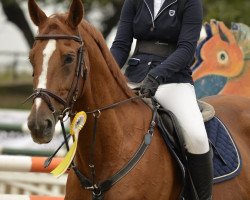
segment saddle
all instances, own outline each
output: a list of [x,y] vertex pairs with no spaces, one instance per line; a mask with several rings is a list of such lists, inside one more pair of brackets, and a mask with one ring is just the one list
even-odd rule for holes
[[[241,161],[240,154],[234,141],[231,135],[226,127],[223,123],[219,118],[215,116],[215,112],[213,107],[205,102],[199,101],[198,102],[204,121],[210,144],[213,150],[214,155],[213,159],[214,173],[214,183],[222,182],[230,179],[238,175],[240,172],[242,164]],[[187,166],[186,151],[184,147],[184,141],[181,130],[176,118],[172,112],[159,108],[158,113],[158,126],[162,136],[166,144],[169,149],[171,154],[175,159],[182,173],[182,181],[183,185],[181,194],[179,199],[189,199],[190,192],[194,191],[190,183],[190,179]]]

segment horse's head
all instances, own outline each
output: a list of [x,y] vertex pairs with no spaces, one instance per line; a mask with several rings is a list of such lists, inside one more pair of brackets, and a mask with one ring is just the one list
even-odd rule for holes
[[56,123],[65,113],[67,111],[72,109],[74,100],[79,96],[80,90],[83,88],[78,88],[79,85],[83,85],[83,81],[82,77],[84,72],[82,65],[83,59],[83,44],[77,28],[83,17],[83,6],[80,0],[73,0],[68,14],[59,14],[48,17],[46,15],[38,6],[34,0],[29,0],[28,4],[30,16],[33,22],[38,28],[38,36],[37,36],[33,47],[30,52],[30,61],[33,67],[34,77],[33,81],[34,93],[30,96],[34,98],[34,102],[28,120],[28,126],[31,132],[33,140],[38,143],[48,143],[52,138]]
[[210,74],[222,76],[230,78],[238,76],[242,72],[244,64],[244,56],[242,51],[238,45],[233,35],[230,31],[224,24],[223,22],[219,22],[212,20],[208,26],[210,30],[208,30],[211,38],[206,39],[206,41],[201,48],[200,53],[201,62],[199,66],[195,67],[193,75],[194,80],[201,78]]

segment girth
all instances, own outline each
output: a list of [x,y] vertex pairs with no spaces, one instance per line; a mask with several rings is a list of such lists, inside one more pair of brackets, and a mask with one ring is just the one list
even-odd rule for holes
[[135,49],[134,54],[141,54],[139,53],[151,54],[163,57],[167,57],[174,52],[177,48],[177,44],[175,43],[168,43],[160,41],[152,40],[137,40]]

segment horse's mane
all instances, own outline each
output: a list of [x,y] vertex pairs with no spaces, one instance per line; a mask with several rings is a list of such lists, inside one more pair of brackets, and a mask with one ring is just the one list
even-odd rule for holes
[[85,20],[83,20],[80,25],[81,29],[82,28],[88,33],[98,46],[107,65],[110,71],[115,79],[119,85],[121,87],[128,97],[134,96],[132,91],[127,85],[126,79],[124,75],[122,74],[120,69],[118,65],[112,55],[108,48],[106,43],[105,40],[100,32],[93,26]]

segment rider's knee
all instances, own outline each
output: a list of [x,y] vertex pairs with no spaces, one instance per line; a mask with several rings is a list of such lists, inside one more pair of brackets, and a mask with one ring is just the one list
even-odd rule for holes
[[202,154],[208,152],[209,148],[208,138],[206,132],[207,131],[194,131],[190,134],[188,135],[190,136],[186,138],[189,138],[185,140],[188,140],[184,142],[186,142],[186,147],[188,152],[196,154]]

